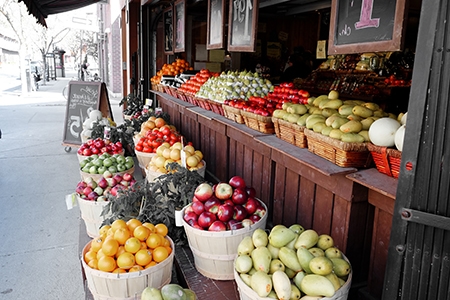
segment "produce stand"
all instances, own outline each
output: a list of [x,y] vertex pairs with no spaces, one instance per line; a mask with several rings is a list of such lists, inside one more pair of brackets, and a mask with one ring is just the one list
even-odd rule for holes
[[370,261],[368,281],[367,291],[372,295],[381,298],[384,280],[392,222],[398,180],[381,173],[373,168],[371,169],[363,170],[347,175],[347,178],[368,188],[368,202],[375,208],[374,217]]

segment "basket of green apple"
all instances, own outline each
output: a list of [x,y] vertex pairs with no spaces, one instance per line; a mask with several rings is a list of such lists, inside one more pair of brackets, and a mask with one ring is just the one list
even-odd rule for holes
[[238,255],[234,263],[235,268],[234,273],[236,283],[242,300],[285,299],[310,299],[347,300],[352,280],[352,269],[350,263],[343,253],[335,246],[333,238],[326,234],[319,234],[312,229],[305,230],[300,224],[294,224],[289,227],[280,224],[273,227],[270,232],[258,229],[254,231],[252,235],[243,239],[237,248]]
[[104,153],[100,155],[92,155],[85,159],[80,162],[80,174],[82,179],[84,180],[89,177],[91,177],[97,181],[102,177],[108,177],[112,174],[113,175],[118,174],[122,175],[126,173],[134,174],[135,166],[133,157],[129,156],[125,156],[121,154],[114,154]]
[[213,186],[206,182],[201,184],[195,189],[192,203],[183,208],[181,213],[183,217],[182,221],[194,259],[196,269],[204,276],[217,280],[233,280],[234,260],[237,255],[237,246],[245,236],[250,236],[258,228],[264,229],[267,221],[267,206],[260,200],[256,198],[255,188],[247,186],[243,178],[239,176],[232,176],[228,182],[221,182]]

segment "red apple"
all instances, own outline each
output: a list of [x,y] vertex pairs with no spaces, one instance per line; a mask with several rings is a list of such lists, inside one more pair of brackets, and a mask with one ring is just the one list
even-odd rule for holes
[[245,219],[247,215],[247,212],[245,208],[241,205],[235,205],[234,208],[234,212],[233,219],[238,220],[236,221],[241,221]]
[[190,206],[186,207],[184,214],[186,214],[190,212],[194,212],[195,213],[191,204]]
[[191,220],[187,223],[194,228],[201,230],[204,230],[204,228],[203,228],[198,224],[197,220]]
[[204,210],[210,212],[214,214],[217,214],[219,207],[221,204],[220,200],[214,197],[212,197],[210,198],[204,202]]
[[245,219],[241,221],[243,222],[241,222],[244,228],[247,227],[249,227],[255,223],[250,219],[248,218]]
[[251,220],[255,223],[257,223],[261,218],[259,215],[253,214],[248,218]]
[[203,202],[198,201],[194,201],[191,206],[194,212],[198,215],[200,215],[204,210],[205,212],[205,208]]
[[266,213],[266,209],[264,207],[260,202],[254,214],[256,214],[262,218]]
[[127,181],[131,181],[133,178],[133,176],[131,174],[127,173],[126,172],[123,176],[123,180]]
[[256,195],[256,190],[252,187],[245,186],[247,187],[245,188],[247,193],[249,197],[253,197],[253,199]]
[[228,199],[224,201],[223,200],[223,204],[225,204],[229,205],[233,207],[235,204],[231,199]]
[[83,190],[84,190],[83,186],[77,186],[75,192],[80,195],[84,195]]
[[204,202],[210,198],[213,194],[213,191],[211,185],[206,182],[204,182],[197,186],[197,187],[194,192],[194,196],[199,200],[202,202]]
[[92,188],[88,187],[86,187],[83,189],[83,193],[87,198],[89,194],[93,191]]
[[233,218],[234,212],[234,206],[233,206],[226,204],[221,204],[218,209],[217,216],[220,221],[227,222]]
[[259,203],[255,198],[249,197],[246,202],[242,205],[246,208],[248,215],[250,215],[254,214],[257,208],[260,204]]
[[239,176],[236,175],[236,176],[231,177],[228,183],[234,188],[241,188],[245,189],[246,185],[246,184],[243,178]]
[[216,215],[210,212],[206,211],[199,215],[197,221],[200,226],[205,229],[209,228],[214,221],[216,221]]
[[183,217],[183,218],[186,222],[192,226],[190,222],[193,221],[197,222],[198,216],[198,215],[193,212],[190,212],[186,213],[186,211]]
[[234,219],[232,219],[228,221],[227,226],[228,230],[235,230],[243,228],[242,224],[241,222]]
[[115,179],[117,183],[121,182],[123,179],[121,175],[119,174],[115,174],[113,177],[113,179]]
[[209,227],[208,230],[211,231],[225,231],[227,229],[225,223],[219,220],[215,220]]
[[218,183],[215,189],[215,195],[218,199],[223,200],[230,199],[233,193],[233,189],[232,186],[227,183]]
[[239,204],[242,205],[247,202],[248,195],[244,188],[235,188],[232,195],[232,200],[235,204]]
[[105,189],[108,185],[108,184],[107,180],[103,177],[98,181],[98,186],[102,188],[103,189]]

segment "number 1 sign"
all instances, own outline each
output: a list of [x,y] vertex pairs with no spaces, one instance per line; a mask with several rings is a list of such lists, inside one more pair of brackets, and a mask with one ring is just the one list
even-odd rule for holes
[[404,39],[404,25],[406,18],[406,9],[405,0],[332,0],[331,16],[329,37],[328,54],[332,55],[337,54],[345,54],[366,52],[395,51],[402,50]]

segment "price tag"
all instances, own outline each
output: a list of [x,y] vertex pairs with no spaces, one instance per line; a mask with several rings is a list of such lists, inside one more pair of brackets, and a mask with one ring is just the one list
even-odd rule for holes
[[73,207],[77,206],[76,194],[74,193],[72,194],[66,195],[65,198],[66,205],[68,210],[72,209]]
[[181,152],[181,163],[182,167],[186,168],[186,153],[183,148],[180,152]]
[[152,106],[153,102],[153,100],[148,98],[146,98],[145,101],[145,105],[150,106]]
[[158,114],[162,113],[163,111],[161,107],[157,107],[156,109],[155,107],[155,113]]
[[182,211],[180,210],[175,209],[175,225],[178,227],[182,227],[183,225],[182,221],[183,217],[182,215]]

